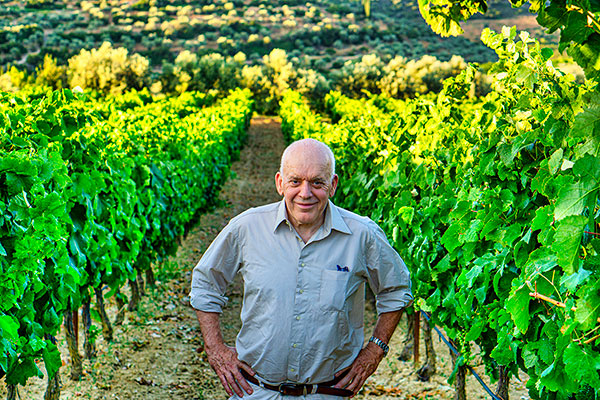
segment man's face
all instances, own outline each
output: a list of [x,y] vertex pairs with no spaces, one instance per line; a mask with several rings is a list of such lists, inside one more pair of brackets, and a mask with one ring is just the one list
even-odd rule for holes
[[337,185],[338,179],[337,175],[330,177],[330,166],[327,158],[322,152],[314,151],[304,148],[300,148],[290,153],[283,166],[283,171],[276,174],[276,184],[279,194],[284,196],[289,220],[295,228],[311,228],[320,226],[323,222],[324,212],[330,197],[334,195]]

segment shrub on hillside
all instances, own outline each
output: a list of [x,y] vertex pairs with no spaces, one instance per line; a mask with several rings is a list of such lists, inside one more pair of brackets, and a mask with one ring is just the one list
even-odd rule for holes
[[[378,85],[381,92],[389,96],[396,98],[410,97],[415,94],[415,87],[420,85],[413,83],[413,77],[407,74],[407,58],[400,56],[395,56],[383,69],[383,77]],[[419,89],[423,89],[420,86]]]
[[77,55],[68,60],[68,80],[71,87],[79,86],[85,89],[94,89],[105,93],[120,94],[129,89],[140,89],[148,83],[149,61],[138,54],[129,55],[126,48],[113,48],[109,42],[104,42],[100,48],[89,51],[84,49]]
[[28,8],[32,8],[41,10],[46,9],[58,9],[62,7],[64,7],[64,5],[62,1],[50,0],[26,0],[24,5]]
[[58,90],[67,87],[67,67],[63,65],[58,65],[55,59],[50,54],[46,54],[42,65],[38,66],[36,70],[36,77],[35,81],[36,85],[47,86],[54,90]]
[[295,73],[292,63],[288,60],[286,52],[281,49],[274,49],[267,55],[263,56],[263,65],[245,66],[242,71],[242,85],[251,89],[255,96],[256,106],[258,111],[267,114],[274,114],[278,108],[278,104],[285,90],[289,89],[289,83]]
[[27,82],[27,73],[16,68],[17,67],[11,66],[5,71],[0,67],[0,91],[12,92],[16,92],[22,88]]
[[[360,60],[347,61],[334,76],[335,88],[350,97],[363,97],[366,93],[375,94],[381,93],[394,98],[409,98],[430,92],[436,93],[442,90],[444,79],[455,76],[467,68],[467,64],[461,56],[452,56],[449,61],[441,61],[433,56],[426,55],[417,60],[410,60],[401,56],[396,56],[386,64],[375,54],[363,56]],[[482,94],[488,91],[485,76],[478,74],[472,94]]]
[[366,91],[375,94],[380,92],[378,84],[383,74],[383,69],[385,65],[381,59],[375,54],[363,56],[359,61],[346,61],[338,73],[336,73],[334,79],[336,89],[348,96],[353,97],[362,97]]
[[289,89],[297,90],[313,101],[318,104],[330,90],[330,85],[328,81],[323,75],[312,69],[298,68],[289,60],[286,52],[281,49],[275,49],[269,54],[264,56],[262,65],[245,65],[242,71],[242,85],[248,88],[254,93],[255,105],[258,112],[264,114],[276,114],[284,92]]
[[435,57],[425,56],[419,60],[424,66],[421,73],[422,79],[428,90],[437,93],[442,90],[443,86],[442,82],[447,78],[456,76],[466,69],[467,65],[462,57],[453,55],[449,61],[445,62],[440,61]]
[[[443,88],[443,81],[448,78],[456,76],[466,69],[467,65],[463,58],[459,56],[452,56],[449,61],[440,61],[435,57],[426,55],[418,60],[408,60],[403,57],[394,57],[383,69],[383,77],[378,83],[381,93],[396,98],[409,98],[430,92],[439,93]],[[470,95],[482,95],[489,92],[489,84],[486,75],[477,72],[473,89]]]
[[199,57],[187,50],[180,53],[175,60],[173,65],[167,63],[163,67],[163,72],[160,79],[163,91],[168,93],[172,92],[181,93],[188,91],[196,91],[205,92],[209,90],[214,89],[224,94],[233,89],[239,87],[242,79],[242,66],[246,60],[245,54],[241,53],[237,54],[233,57],[225,57],[217,53],[211,53]]
[[324,106],[324,99],[326,94],[330,92],[331,88],[330,82],[320,73],[314,70],[310,69],[299,68],[295,77],[290,86],[300,93],[306,98],[308,98],[313,105],[318,109],[322,109]]
[[403,57],[396,57],[387,64],[384,69],[384,76],[379,84],[381,92],[392,97],[399,98],[409,98],[417,95],[426,93],[434,88],[441,88],[441,81],[436,84],[433,82],[436,75],[435,71],[441,66],[439,62],[434,56],[424,56],[418,60],[407,60]]

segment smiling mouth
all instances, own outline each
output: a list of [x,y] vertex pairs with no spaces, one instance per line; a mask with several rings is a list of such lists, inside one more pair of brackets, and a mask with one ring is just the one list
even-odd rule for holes
[[297,203],[298,206],[302,208],[309,208],[315,205],[315,203],[309,204]]

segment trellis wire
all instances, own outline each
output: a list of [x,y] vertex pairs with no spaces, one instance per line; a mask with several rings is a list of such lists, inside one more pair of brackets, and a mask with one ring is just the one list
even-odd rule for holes
[[[504,400],[493,393],[493,392],[475,371],[471,366],[467,365],[466,366],[475,377],[487,393],[495,400]],[[457,349],[448,341],[440,330],[437,326],[433,325],[434,330],[435,329],[439,336],[454,354],[458,356],[461,356]],[[428,322],[430,322],[430,317],[423,310],[419,310],[421,314],[425,317]]]

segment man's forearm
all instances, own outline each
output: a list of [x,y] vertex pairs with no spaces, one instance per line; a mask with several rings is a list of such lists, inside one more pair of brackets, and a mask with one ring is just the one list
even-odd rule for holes
[[[381,340],[385,343],[388,344],[398,324],[402,314],[403,309],[398,311],[386,312],[380,314],[377,321],[372,335]],[[369,344],[376,346],[373,342]]]
[[220,322],[219,320],[220,314],[215,312],[207,312],[196,310],[196,315],[199,322],[201,331],[204,341],[205,347],[209,349],[225,345],[222,335],[220,327]]

